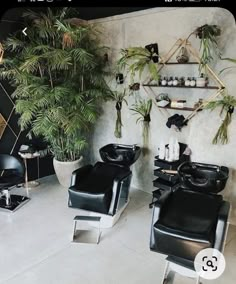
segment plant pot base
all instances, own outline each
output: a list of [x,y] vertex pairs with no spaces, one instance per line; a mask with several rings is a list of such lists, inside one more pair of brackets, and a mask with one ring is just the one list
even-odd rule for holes
[[73,171],[79,168],[83,165],[83,157],[81,156],[78,160],[70,162],[65,162],[59,161],[54,158],[53,160],[53,164],[55,172],[57,176],[59,182],[62,186],[67,188],[70,186],[71,176]]

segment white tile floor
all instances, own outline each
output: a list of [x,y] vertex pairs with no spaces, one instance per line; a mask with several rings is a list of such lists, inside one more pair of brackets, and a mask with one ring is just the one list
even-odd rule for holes
[[[148,206],[151,200],[151,195],[137,190],[131,190],[131,201],[117,224],[111,229],[103,229],[99,245],[93,244],[79,244],[71,243],[71,238],[74,216],[79,214],[79,210],[67,208],[67,190],[60,186],[54,176],[41,179],[41,185],[30,191],[31,199],[28,203],[13,214],[0,213],[0,283],[13,284],[92,284],[147,284],[160,283],[165,264],[165,256],[149,251],[149,243],[151,212]],[[225,272],[219,279],[209,282],[204,280],[203,283],[230,284],[235,283],[236,275],[236,227],[230,226],[225,254],[227,265]],[[187,284],[195,283],[193,279],[189,279],[176,275],[174,284]]]

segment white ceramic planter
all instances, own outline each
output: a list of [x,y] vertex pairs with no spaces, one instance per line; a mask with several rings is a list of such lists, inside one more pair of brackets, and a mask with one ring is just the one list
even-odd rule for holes
[[73,171],[79,168],[83,165],[83,158],[81,155],[80,159],[74,161],[68,162],[57,161],[54,157],[53,162],[54,169],[60,184],[65,187],[67,188],[70,186],[71,176]]

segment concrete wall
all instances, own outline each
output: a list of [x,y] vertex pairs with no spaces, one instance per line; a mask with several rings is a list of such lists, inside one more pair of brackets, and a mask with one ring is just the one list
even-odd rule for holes
[[[147,44],[157,42],[159,46],[159,51],[162,56],[166,53],[178,38],[185,38],[197,27],[206,23],[220,25],[223,32],[218,42],[225,57],[235,57],[236,37],[235,19],[229,11],[219,8],[156,8],[149,10],[101,19],[94,21],[103,32],[102,43],[110,47],[109,58],[113,63],[119,56],[120,49],[132,46],[143,46]],[[154,104],[151,115],[150,154],[145,157],[141,156],[137,163],[133,167],[133,186],[142,190],[150,192],[154,189],[152,185],[154,164],[154,157],[157,153],[158,147],[162,139],[166,144],[171,136],[176,136],[180,142],[187,143],[192,151],[192,161],[204,162],[227,166],[230,168],[230,177],[224,193],[225,197],[231,200],[233,205],[232,220],[236,223],[236,133],[235,114],[229,130],[230,142],[226,145],[212,145],[211,141],[215,134],[221,121],[218,110],[212,112],[205,110],[193,118],[185,128],[180,132],[167,128],[165,124],[169,116],[178,113],[187,116],[190,112],[172,111],[161,111]],[[141,125],[136,125],[136,118],[129,109],[135,101],[135,97],[128,97],[128,107],[124,105],[122,110],[123,124],[123,136],[120,140],[113,136],[116,116],[114,102],[108,102],[104,105],[103,114],[97,123],[93,139],[94,161],[99,159],[98,149],[105,144],[113,142],[117,143],[138,144],[142,143]],[[171,98],[185,98],[191,105],[200,98],[204,98],[215,92],[196,89],[165,89],[157,88],[153,91],[157,95],[162,92],[168,93]],[[179,66],[175,65],[162,70],[161,74],[169,76],[198,76],[197,66]],[[236,83],[236,68],[234,71],[226,72],[221,76],[231,95],[235,95]],[[230,63],[219,61],[211,65],[214,70],[219,71]],[[135,95],[144,98],[149,97],[142,87]],[[199,50],[199,40],[192,36],[190,40],[195,48]],[[111,84],[113,89],[120,88],[112,80]],[[129,86],[129,79],[127,78],[125,84]]]

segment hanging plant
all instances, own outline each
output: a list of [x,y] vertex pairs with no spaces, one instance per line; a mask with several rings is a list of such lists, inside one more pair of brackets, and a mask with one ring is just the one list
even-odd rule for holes
[[[220,59],[224,61],[228,61],[232,63],[236,64],[236,59],[232,58],[224,58],[220,57]],[[219,73],[219,75],[227,70],[236,68],[236,66],[228,66],[230,67],[223,68]]]
[[151,120],[150,115],[152,107],[152,100],[150,99],[148,100],[140,100],[132,106],[134,107],[129,110],[132,110],[135,114],[139,116],[137,120],[136,119],[136,123],[141,122],[142,124],[143,148],[143,153],[144,155],[148,153],[149,141],[149,136],[150,122]]
[[[141,47],[132,47],[124,49],[121,50],[121,57],[118,61],[117,63],[117,67],[121,69],[128,67],[128,73],[130,73],[130,75],[132,83],[134,82],[134,76],[135,76],[137,72],[139,75],[139,79],[141,79],[142,74],[146,67],[151,75],[151,79],[154,80],[158,81],[159,79],[158,70],[158,66],[157,62],[159,57],[157,53],[157,45],[153,44],[151,45],[147,45],[145,48]],[[134,62],[130,64],[129,63],[130,61]]]
[[116,138],[121,138],[122,136],[122,125],[123,127],[122,120],[121,111],[122,107],[122,103],[125,102],[127,106],[128,104],[126,98],[125,100],[126,94],[126,90],[122,91],[124,92],[113,91],[111,94],[111,99],[115,101],[115,106],[117,114],[117,116],[116,121],[114,134]]
[[206,24],[204,25],[199,27],[192,33],[195,34],[200,40],[200,45],[201,59],[201,63],[199,66],[199,70],[201,74],[203,68],[205,68],[205,65],[209,63],[213,60],[213,53],[216,53],[219,57],[219,53],[218,46],[216,38],[221,35],[221,30],[219,26],[215,25],[210,25]]
[[228,133],[228,128],[232,120],[232,115],[234,111],[234,107],[236,107],[236,98],[233,96],[228,95],[224,95],[221,100],[218,100],[210,102],[205,106],[205,108],[213,110],[219,107],[221,107],[220,115],[224,114],[225,112],[225,116],[214,138],[213,139],[212,143],[215,144],[221,143],[222,144],[227,144],[229,140]]

